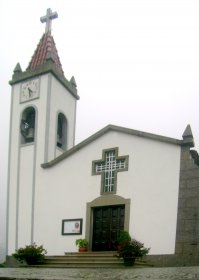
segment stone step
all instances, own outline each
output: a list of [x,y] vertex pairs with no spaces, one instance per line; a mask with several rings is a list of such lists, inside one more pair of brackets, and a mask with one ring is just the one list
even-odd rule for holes
[[113,257],[114,255],[114,258],[117,254],[117,252],[116,251],[102,252],[104,251],[100,252],[96,252],[89,251],[85,252],[66,252],[64,256],[68,257],[66,256],[74,257],[72,256],[87,257]]
[[121,264],[117,264],[113,263],[114,264],[102,263],[69,263],[61,264],[57,263],[59,264],[51,264],[35,265],[34,267],[40,268],[38,267],[47,268],[121,268],[125,265]]
[[55,258],[51,259],[47,258],[46,261],[46,263],[50,264],[51,263],[75,263],[73,262],[82,263],[95,262],[108,263],[112,262],[113,263],[121,263],[122,261],[122,259],[116,259],[112,258],[108,259],[103,258],[103,259],[96,258],[90,259],[92,258],[81,259],[77,258],[67,259],[63,259],[65,258],[61,259],[60,258],[58,259]]
[[[123,261],[123,259],[117,257],[116,252],[85,252],[83,253],[67,253],[66,252],[64,256],[46,256],[45,259],[45,264],[42,265],[42,267],[51,268],[49,267],[56,268],[89,268],[117,268],[124,266]],[[147,267],[148,265],[144,262],[140,260],[136,260],[134,267]],[[36,266],[39,267],[41,266]]]

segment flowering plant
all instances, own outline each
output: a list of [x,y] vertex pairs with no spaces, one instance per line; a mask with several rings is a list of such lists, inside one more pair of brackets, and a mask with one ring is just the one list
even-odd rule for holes
[[143,243],[140,242],[134,239],[130,239],[132,240],[125,240],[120,243],[118,247],[118,256],[121,257],[125,258],[128,257],[132,257],[136,258],[137,257],[142,257],[149,253],[150,248],[145,248]]

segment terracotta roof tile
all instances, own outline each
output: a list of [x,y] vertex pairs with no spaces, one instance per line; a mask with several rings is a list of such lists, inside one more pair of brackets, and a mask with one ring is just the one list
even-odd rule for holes
[[28,66],[26,70],[34,70],[40,66],[44,64],[45,64],[46,60],[50,59],[50,57],[53,61],[58,71],[64,74],[58,53],[56,47],[54,40],[50,33],[46,33],[48,34],[43,34],[43,35],[34,53]]

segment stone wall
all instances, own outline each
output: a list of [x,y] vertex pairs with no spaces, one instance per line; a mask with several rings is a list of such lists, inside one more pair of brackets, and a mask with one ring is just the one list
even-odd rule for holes
[[146,256],[142,259],[147,265],[155,267],[173,267],[192,266],[198,266],[199,262],[199,254],[198,256],[184,255],[177,255],[173,254],[173,255],[168,254],[166,255],[148,255]]
[[181,154],[181,166],[179,188],[178,215],[177,225],[175,254],[180,257],[186,257],[187,255],[187,260],[190,259],[190,256],[196,257],[199,253],[199,168],[198,161],[199,157],[197,151],[191,150],[189,145],[182,145]]

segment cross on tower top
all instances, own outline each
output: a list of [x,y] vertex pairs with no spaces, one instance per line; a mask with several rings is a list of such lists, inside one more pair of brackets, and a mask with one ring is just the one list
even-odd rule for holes
[[46,22],[46,26],[45,33],[48,34],[46,33],[51,33],[51,28],[52,20],[58,17],[58,16],[57,12],[53,12],[52,14],[52,10],[50,9],[51,8],[47,9],[46,15],[40,18],[40,20],[42,23]]

